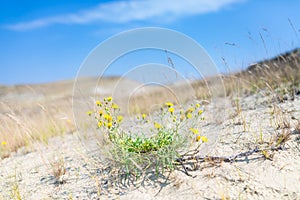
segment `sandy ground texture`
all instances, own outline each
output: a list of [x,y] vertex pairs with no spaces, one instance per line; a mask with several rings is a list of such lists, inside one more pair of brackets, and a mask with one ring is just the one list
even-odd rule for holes
[[[180,167],[171,174],[167,173],[158,177],[150,173],[143,178],[134,183],[121,179],[112,181],[111,175],[115,170],[102,159],[96,137],[88,136],[84,139],[79,139],[75,133],[51,139],[48,144],[36,143],[33,149],[22,148],[11,156],[0,161],[0,199],[26,199],[141,199],[145,200],[150,199],[300,199],[300,134],[295,128],[300,119],[300,97],[296,96],[294,100],[289,99],[274,106],[270,98],[258,94],[246,97],[240,101],[241,112],[237,113],[235,106],[230,109],[225,106],[217,109],[208,104],[204,109],[204,113],[207,117],[207,123],[202,130],[209,135],[213,129],[218,136],[218,141],[203,150],[211,156],[229,156],[252,150],[258,147],[268,147],[268,143],[278,134],[286,131],[291,133],[290,138],[281,150],[275,151],[267,151],[268,160],[260,152],[238,158],[233,162],[217,162],[213,160],[198,163],[194,165],[195,170],[190,172],[191,176],[187,176]],[[226,119],[218,125],[218,129],[214,129],[215,125],[210,120],[221,110],[227,114]],[[56,179],[54,169],[65,169],[65,174]]]

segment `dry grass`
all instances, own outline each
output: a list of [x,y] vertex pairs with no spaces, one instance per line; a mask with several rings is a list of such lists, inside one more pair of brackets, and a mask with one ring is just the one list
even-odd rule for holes
[[56,179],[56,183],[61,184],[62,184],[66,181],[63,178],[63,177],[66,173],[66,171],[65,162],[63,158],[59,159],[54,160],[51,164],[50,162],[52,173],[52,174],[55,178]]
[[[265,90],[265,94],[270,96],[271,101],[281,102],[285,100],[287,94],[293,99],[300,89],[300,50],[293,50],[295,51],[288,52],[270,60],[263,61],[254,65],[243,71],[238,73],[227,75],[222,75],[221,78],[224,85],[225,92],[227,96],[232,97],[238,114],[241,112],[240,102],[240,96],[254,94],[263,90]],[[209,100],[212,96],[208,86],[212,85],[214,81],[213,78],[205,80],[193,81],[190,85],[193,89],[194,95],[191,95],[190,91],[188,91],[186,85],[177,85],[171,86],[171,90],[176,91],[176,96],[169,91],[159,88],[151,90],[147,93],[143,94],[132,95],[130,111],[134,113],[149,112],[154,108],[148,105],[160,105],[166,101],[171,101],[175,102],[179,100],[183,103],[189,100],[194,99]],[[218,95],[222,96],[223,92]]]
[[223,76],[225,86],[227,95],[236,95],[236,91],[242,94],[252,94],[258,92],[263,89],[267,89],[272,96],[278,100],[284,100],[283,96],[286,94],[293,96],[296,94],[299,89],[300,77],[300,50],[299,49],[283,54],[270,60],[263,61],[259,63],[252,65],[245,70],[241,72],[228,76]]
[[7,102],[2,102],[1,106],[0,121],[0,142],[5,143],[0,150],[0,157],[3,158],[9,156],[10,152],[16,151],[19,147],[26,146],[28,151],[32,148],[31,143],[37,140],[46,144],[48,143],[48,139],[54,136],[64,134],[73,131],[74,129],[71,106],[71,98],[55,99],[55,101],[46,98],[42,100],[25,101],[27,100],[18,101],[18,97],[16,94],[15,101]]

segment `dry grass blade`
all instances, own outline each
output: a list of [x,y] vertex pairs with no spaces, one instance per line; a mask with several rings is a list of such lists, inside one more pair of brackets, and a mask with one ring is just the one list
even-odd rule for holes
[[62,159],[58,159],[60,160],[57,160],[52,163],[51,162],[52,174],[55,178],[57,183],[62,184],[66,181],[63,178],[63,177],[66,173],[66,169],[64,160]]
[[277,147],[285,144],[291,137],[291,131],[288,129],[284,129],[280,132],[282,133],[277,134],[275,141],[276,141],[276,145]]

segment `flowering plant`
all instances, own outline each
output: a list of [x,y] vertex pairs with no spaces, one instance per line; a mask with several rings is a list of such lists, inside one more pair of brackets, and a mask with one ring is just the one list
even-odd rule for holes
[[111,160],[127,174],[133,173],[137,175],[154,166],[157,172],[162,171],[166,169],[173,170],[175,166],[176,159],[178,159],[183,151],[188,151],[188,148],[196,144],[198,149],[201,145],[201,144],[208,141],[207,137],[200,134],[199,122],[204,120],[203,111],[200,104],[191,105],[186,109],[177,110],[173,103],[169,102],[165,103],[160,112],[153,117],[156,120],[150,120],[146,114],[142,114],[137,117],[140,123],[144,123],[149,125],[149,133],[145,134],[131,133],[133,132],[122,130],[121,125],[124,117],[120,115],[120,109],[118,105],[114,103],[112,97],[103,98],[103,101],[96,101],[97,110],[88,112],[88,115],[94,116],[97,122],[97,128],[101,130],[106,140],[106,143],[110,145],[110,149],[109,153]]

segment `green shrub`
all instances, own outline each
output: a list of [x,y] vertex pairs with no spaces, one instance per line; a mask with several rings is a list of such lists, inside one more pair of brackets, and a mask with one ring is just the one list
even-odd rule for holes
[[138,177],[149,169],[155,169],[157,173],[164,172],[164,170],[175,170],[175,160],[179,158],[181,154],[188,151],[191,146],[196,144],[199,148],[201,144],[209,140],[204,136],[200,135],[200,121],[204,120],[203,113],[200,104],[192,105],[186,109],[176,110],[172,103],[168,102],[162,107],[161,111],[154,116],[155,120],[149,120],[146,114],[139,115],[137,123],[147,125],[148,134],[144,133],[140,134],[141,130],[134,133],[121,128],[123,118],[120,114],[120,109],[118,105],[112,101],[112,97],[108,97],[101,101],[96,101],[97,111],[89,111],[87,115],[94,116],[99,130],[104,134],[104,140],[109,146],[109,153],[110,161],[123,172],[128,175],[133,174]]

